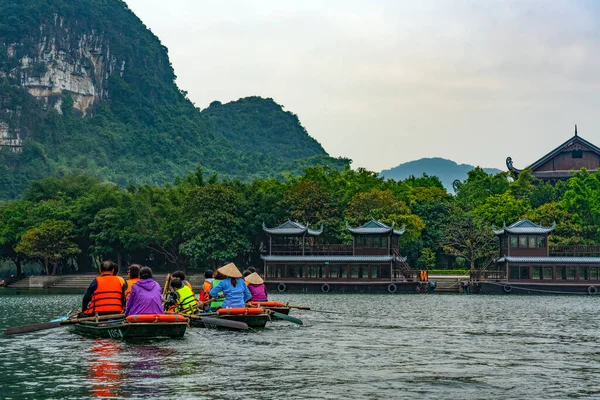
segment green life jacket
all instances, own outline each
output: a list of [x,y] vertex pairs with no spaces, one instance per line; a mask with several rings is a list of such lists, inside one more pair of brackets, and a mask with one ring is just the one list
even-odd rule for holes
[[[225,299],[223,298],[217,301],[214,301],[210,303],[210,308],[213,309],[213,310],[221,307]],[[216,279],[215,278],[212,282],[212,288],[216,287],[222,280]],[[218,294],[219,296],[223,295],[223,292],[219,292]]]
[[191,313],[197,311],[197,302],[193,293],[191,289],[187,285],[183,285],[182,287],[176,290],[179,296],[176,307],[176,311],[179,312]]

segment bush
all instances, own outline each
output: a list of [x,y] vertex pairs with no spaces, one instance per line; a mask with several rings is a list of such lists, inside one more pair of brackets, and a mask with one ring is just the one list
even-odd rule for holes
[[429,270],[428,273],[430,275],[467,275],[471,272],[470,271],[469,269],[438,269],[434,270]]

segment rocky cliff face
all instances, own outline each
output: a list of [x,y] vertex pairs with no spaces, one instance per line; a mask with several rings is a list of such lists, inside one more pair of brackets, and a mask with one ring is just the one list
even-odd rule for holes
[[104,38],[93,30],[86,32],[80,29],[75,30],[65,25],[63,18],[55,14],[53,24],[43,24],[39,26],[39,35],[21,42],[4,44],[4,51],[8,60],[7,64],[13,66],[4,73],[9,79],[28,90],[30,94],[45,102],[49,107],[55,107],[60,113],[63,93],[68,92],[73,99],[75,108],[85,115],[90,106],[108,97],[107,82],[109,76],[113,74],[123,74],[126,65],[124,60],[119,61],[111,52],[110,46]]

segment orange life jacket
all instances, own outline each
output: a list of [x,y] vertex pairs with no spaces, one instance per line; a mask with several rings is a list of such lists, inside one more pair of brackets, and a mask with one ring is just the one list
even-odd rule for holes
[[204,281],[203,286],[203,288],[200,293],[200,301],[203,302],[207,301],[209,298],[209,293],[212,287],[212,283],[207,281]]
[[114,312],[115,314],[122,313],[124,309],[122,300],[123,292],[123,286],[125,282],[122,277],[107,274],[96,277],[97,287],[92,297],[90,304],[84,313],[87,315],[92,315],[97,312],[99,313]]
[[132,278],[134,279],[129,279],[126,281],[128,286],[125,292],[126,301],[129,297],[132,289],[132,286],[140,280],[140,278]]

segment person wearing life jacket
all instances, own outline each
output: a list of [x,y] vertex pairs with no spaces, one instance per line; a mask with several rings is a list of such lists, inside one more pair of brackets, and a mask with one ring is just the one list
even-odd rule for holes
[[264,280],[260,277],[258,273],[255,272],[245,277],[245,281],[252,296],[252,301],[263,302],[268,300],[268,295],[266,287],[264,283]]
[[134,284],[138,282],[140,279],[140,273],[141,265],[137,264],[131,264],[128,269],[127,289],[125,293],[126,301],[129,297]]
[[245,308],[246,302],[250,300],[252,296],[242,277],[242,274],[237,267],[232,263],[230,263],[218,269],[218,272],[226,278],[222,280],[215,286],[213,280],[213,289],[209,292],[210,296],[214,298],[218,296],[220,292],[223,292],[225,299],[220,307]]
[[188,286],[190,290],[194,291],[193,290],[192,286],[189,281],[186,280],[186,277],[184,272],[180,270],[179,270],[172,273],[171,276],[172,279],[176,278],[180,278],[184,285]]
[[213,275],[213,279],[211,283],[211,286],[208,292],[208,300],[212,298],[212,300],[209,304],[204,311],[208,311],[215,310],[221,307],[225,299],[223,292],[219,292],[216,296],[212,296],[210,293],[211,290],[219,284],[222,280],[227,278],[217,270]]
[[148,267],[144,267],[139,270],[139,276],[138,280],[133,287],[127,300],[125,313],[127,316],[131,315],[148,314],[163,314],[162,290],[159,284],[152,279],[152,270]]
[[183,282],[180,278],[176,278],[171,281],[171,286],[173,290],[171,300],[167,302],[170,308],[171,304],[168,303],[173,303],[174,307],[174,312],[179,313],[185,313],[190,314],[194,313],[198,311],[198,302],[195,297],[193,292],[187,285],[183,284]]
[[114,265],[111,261],[104,261],[100,267],[100,275],[92,281],[83,297],[82,304],[82,309],[85,316],[97,315],[119,314],[123,312],[125,304],[125,292],[127,288],[127,284],[122,277],[113,275]]
[[209,294],[211,287],[212,289],[213,275],[213,271],[209,269],[209,270],[205,271],[204,276],[203,288],[202,289],[200,293],[200,301],[203,303],[208,301],[209,299]]

